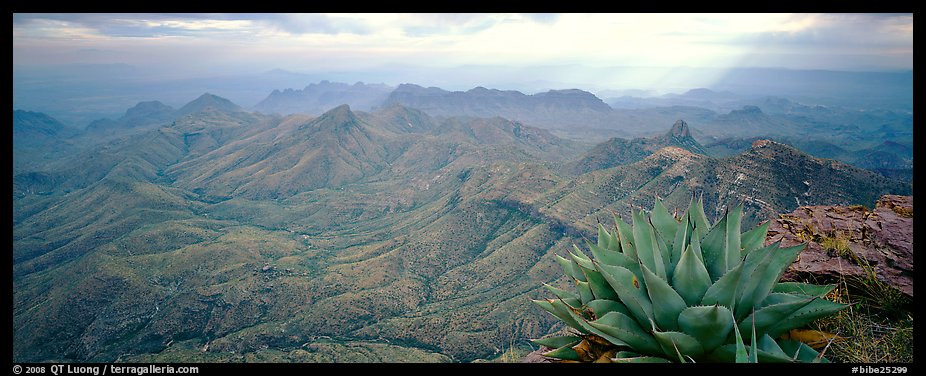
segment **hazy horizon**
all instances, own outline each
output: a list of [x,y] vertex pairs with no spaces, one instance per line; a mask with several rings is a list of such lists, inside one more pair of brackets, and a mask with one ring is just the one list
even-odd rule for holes
[[245,107],[253,106],[275,89],[299,89],[318,81],[380,83],[392,86],[407,83],[461,92],[478,86],[533,94],[553,89],[583,89],[605,98],[631,92],[643,95],[679,94],[693,88],[765,90],[774,95],[777,76],[766,74],[762,81],[730,85],[731,75],[740,80],[754,75],[736,72],[766,72],[772,70],[831,72],[880,72],[908,74],[913,68],[912,14],[13,14],[14,107],[64,114],[66,108],[87,113],[81,122],[98,115],[115,114],[141,100],[158,100],[176,106],[207,91],[225,97]]

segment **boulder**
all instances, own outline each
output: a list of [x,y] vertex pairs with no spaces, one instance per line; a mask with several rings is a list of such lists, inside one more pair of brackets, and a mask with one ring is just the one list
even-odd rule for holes
[[837,279],[841,276],[866,277],[866,268],[871,268],[879,280],[897,289],[907,296],[913,298],[913,196],[884,195],[878,200],[873,211],[861,206],[802,206],[790,213],[781,215],[770,223],[766,244],[781,241],[781,246],[792,246],[807,242],[808,246],[786,272],[782,279],[793,280],[800,276],[812,276],[824,279]]

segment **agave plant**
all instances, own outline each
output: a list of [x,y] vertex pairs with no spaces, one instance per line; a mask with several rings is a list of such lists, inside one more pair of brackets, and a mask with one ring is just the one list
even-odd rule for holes
[[615,232],[610,232],[599,223],[597,244],[586,241],[591,258],[575,246],[568,258],[556,256],[567,276],[575,281],[576,292],[568,291],[545,285],[557,298],[532,301],[578,332],[573,335],[539,339],[533,342],[555,349],[543,355],[564,360],[631,362],[786,362],[827,361],[814,348],[783,335],[821,317],[835,313],[847,306],[822,299],[835,287],[793,282],[779,282],[780,277],[807,244],[782,248],[778,242],[764,247],[769,221],[745,233],[740,233],[743,204],[728,212],[712,226],[704,213],[703,200],[692,200],[686,213],[676,219],[658,199],[648,217],[643,211],[632,211],[632,227],[615,215]]

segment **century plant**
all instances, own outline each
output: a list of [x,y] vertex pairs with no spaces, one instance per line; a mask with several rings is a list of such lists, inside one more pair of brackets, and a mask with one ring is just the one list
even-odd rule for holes
[[787,334],[817,319],[835,313],[847,306],[823,299],[834,287],[795,282],[778,282],[783,273],[806,246],[781,247],[778,242],[764,247],[769,221],[745,233],[740,233],[743,208],[741,203],[712,225],[704,214],[703,201],[692,199],[687,211],[679,218],[672,216],[658,198],[652,212],[632,211],[632,227],[615,214],[613,234],[599,223],[597,244],[586,241],[591,258],[574,245],[568,258],[555,255],[568,278],[575,282],[576,292],[568,291],[544,284],[557,298],[532,301],[576,331],[575,335],[538,339],[533,342],[555,349],[543,355],[554,358],[579,361],[645,362],[781,362],[827,361],[818,351],[804,343],[791,339]]

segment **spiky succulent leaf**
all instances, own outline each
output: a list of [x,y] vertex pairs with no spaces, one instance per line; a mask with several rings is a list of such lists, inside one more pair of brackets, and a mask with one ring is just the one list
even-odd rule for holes
[[[757,332],[761,335],[767,333],[769,329],[774,327],[794,313],[812,302],[812,300],[800,301],[781,303],[766,306],[756,310],[739,323],[740,330],[744,331],[753,324]],[[776,334],[768,333],[773,336]]]
[[634,211],[632,213],[633,227],[632,231],[634,242],[639,260],[652,271],[662,278],[666,278],[665,262],[663,262],[662,253],[658,248],[655,231],[651,223],[644,216],[642,212]]
[[570,347],[575,345],[579,343],[582,339],[581,337],[573,336],[557,336],[551,337],[530,340],[534,343],[543,346],[555,349],[560,348],[566,346]]
[[674,359],[679,359],[679,361],[684,361],[680,355],[683,354],[693,357],[699,357],[704,353],[704,349],[697,339],[685,333],[674,331],[653,331],[653,335],[656,339],[665,354]]
[[727,257],[725,251],[727,217],[723,216],[710,230],[701,240],[701,246],[704,263],[713,281],[715,282],[725,275],[730,268],[727,265]]
[[689,206],[688,213],[691,217],[691,219],[698,237],[703,238],[711,228],[711,226],[705,214],[703,206],[703,198],[699,198],[696,202],[693,198]]
[[610,312],[601,317],[597,320],[587,323],[595,328],[628,344],[630,347],[639,352],[649,354],[657,354],[662,350],[651,334],[643,330],[634,319],[627,315],[617,312]]
[[764,223],[751,230],[746,232],[741,235],[741,243],[743,250],[747,253],[762,247],[764,243],[770,223],[770,221],[765,221]]
[[597,262],[610,265],[615,265],[627,267],[637,262],[620,252],[609,249],[601,248],[592,243],[587,243],[593,257]]
[[655,321],[661,329],[673,331],[678,330],[678,315],[688,306],[682,298],[667,282],[657,275],[652,272],[646,265],[641,264],[642,273],[646,285],[646,289],[651,301],[653,302],[653,314]]
[[834,314],[839,311],[848,307],[848,305],[833,302],[825,299],[815,298],[808,304],[800,308],[778,323],[767,330],[768,334],[774,337],[779,336],[792,329],[804,326],[817,319]]
[[590,325],[590,321],[578,313],[574,311],[569,311],[568,313],[572,318],[576,322],[584,329],[588,332],[592,333],[598,336],[603,338],[612,344],[620,346],[624,346],[628,344],[618,337],[614,336],[607,332],[601,330],[594,326]]
[[682,311],[678,318],[679,327],[682,331],[691,335],[699,341],[706,351],[710,351],[724,343],[734,326],[732,312],[724,306],[714,305],[712,306],[697,306],[689,307]]
[[584,274],[579,270],[578,265],[571,260],[554,254],[554,258],[560,265],[566,274],[566,275],[578,280],[582,281],[586,280]]
[[683,252],[688,246],[693,236],[691,236],[693,229],[689,219],[689,216],[686,212],[682,217],[677,229],[672,245],[670,257],[670,262],[675,265],[677,265]]
[[728,272],[710,286],[702,298],[701,305],[713,305],[718,304],[726,306],[729,308],[735,308],[735,303],[742,273],[742,267],[743,263],[741,262],[734,268]]
[[549,300],[532,300],[532,302],[561,320],[570,327],[580,331],[581,332],[586,334],[589,332],[581,324],[574,320],[569,312],[571,312],[567,305],[560,300],[551,299]]
[[588,282],[576,281],[576,289],[579,294],[581,302],[583,306],[589,302],[596,299],[590,287]]
[[653,307],[647,292],[644,280],[626,268],[619,266],[613,266],[597,264],[598,269],[616,292],[620,298],[621,302],[627,307],[637,321],[643,323],[649,322],[653,317]]
[[564,346],[543,354],[543,356],[565,360],[577,361],[581,361],[582,359],[578,352],[570,346]]
[[[793,340],[782,340],[778,342],[781,348],[785,353],[790,355],[792,360],[803,362],[817,362],[818,356],[821,354],[809,346],[801,342]],[[828,363],[829,361],[823,358],[821,362]]]
[[612,300],[600,299],[589,302],[586,306],[591,309],[595,316],[600,318],[610,312],[618,312],[627,315],[631,315],[630,311],[623,304],[618,301]]
[[594,299],[618,300],[618,296],[601,274],[601,273],[594,269],[594,265],[592,268],[586,268],[580,265],[580,269],[585,273],[588,284]]
[[735,339],[735,363],[748,363],[748,355],[740,330],[737,325],[734,325]]
[[598,223],[598,234],[597,245],[602,248],[611,248],[611,243],[612,239],[610,234],[605,230],[604,226],[600,223]]
[[726,214],[726,226],[724,246],[724,253],[726,256],[726,264],[728,270],[734,266],[743,256],[741,249],[741,233],[740,233],[743,208],[743,204],[739,204]]
[[679,227],[679,223],[667,210],[660,199],[656,199],[653,210],[651,213],[651,221],[656,231],[657,235],[665,241],[667,246],[672,246],[674,242],[676,232]]
[[552,292],[555,296],[569,305],[575,308],[580,308],[582,305],[579,295],[568,291],[557,288],[548,284],[544,283],[543,285],[547,290]]
[[772,293],[795,293],[821,297],[830,293],[835,287],[835,285],[816,285],[807,283],[795,282],[778,282],[773,288]]
[[[711,285],[710,277],[700,258],[694,252],[701,252],[699,247],[695,248],[689,245],[681,257],[673,273],[672,282],[673,287],[689,306],[695,305],[699,303],[708,289]],[[691,244],[697,246],[696,240]]]
[[635,261],[639,259],[636,248],[631,227],[618,216],[614,215],[615,226],[617,229],[620,244],[623,254]]
[[[778,248],[778,243],[753,251],[747,258],[748,265],[750,257],[757,253],[760,255],[765,254],[754,269],[750,268],[748,274],[744,274],[743,288],[737,304],[740,308],[757,306],[769,295],[785,270],[794,262],[800,252],[804,249],[804,245],[784,248]],[[737,311],[737,317],[743,317],[748,311]]]

